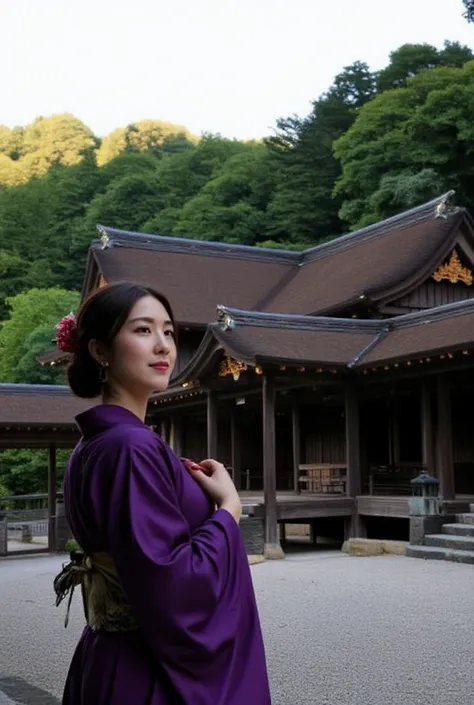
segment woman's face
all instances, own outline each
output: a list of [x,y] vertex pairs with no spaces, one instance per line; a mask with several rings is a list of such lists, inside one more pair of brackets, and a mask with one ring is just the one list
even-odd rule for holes
[[109,363],[108,372],[109,386],[123,389],[134,396],[138,396],[166,390],[176,361],[177,353],[173,324],[165,307],[152,296],[145,296],[138,300],[132,309],[126,321],[114,339],[111,351],[107,358]]

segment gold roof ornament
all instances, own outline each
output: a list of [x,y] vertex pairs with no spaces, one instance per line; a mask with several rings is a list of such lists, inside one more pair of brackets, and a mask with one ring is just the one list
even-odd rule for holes
[[221,377],[232,375],[234,380],[234,381],[238,381],[241,373],[242,372],[247,370],[247,364],[240,361],[235,360],[228,355],[226,355],[224,359],[220,364],[219,375]]
[[226,310],[225,306],[219,305],[217,307],[217,320],[223,330],[228,330],[234,328],[235,323],[230,313]]
[[443,280],[447,280],[454,284],[460,281],[466,285],[471,286],[473,282],[473,275],[471,270],[467,267],[463,266],[455,249],[453,250],[450,257],[449,262],[442,265],[432,274],[432,278],[438,283]]

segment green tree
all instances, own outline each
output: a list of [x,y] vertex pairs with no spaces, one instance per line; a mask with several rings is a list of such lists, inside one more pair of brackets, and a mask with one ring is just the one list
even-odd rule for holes
[[[98,152],[97,158],[99,165],[103,165],[115,157],[125,152],[145,152],[161,157],[167,145],[170,151],[180,151],[187,148],[198,139],[182,126],[158,120],[143,120],[123,128],[118,128],[104,138]],[[174,150],[171,146],[170,140],[177,140],[174,144]]]
[[254,244],[264,238],[266,210],[274,185],[272,172],[269,166],[269,151],[263,144],[247,143],[243,151],[228,159],[195,197],[187,201],[183,207],[180,217],[173,231],[174,234],[192,238],[216,240],[238,244]]
[[[0,495],[16,495],[42,493],[46,494],[48,487],[48,460],[47,451],[43,450],[10,449],[0,451]],[[58,450],[56,455],[57,471],[57,489],[61,490],[64,472],[70,454],[70,450]]]
[[[444,189],[455,188],[460,200],[468,207],[473,207],[474,170],[472,157],[474,148],[474,129],[471,118],[474,107],[474,62],[468,62],[461,68],[442,67],[421,73],[408,80],[406,87],[389,90],[379,95],[361,109],[354,124],[334,145],[335,154],[342,164],[342,175],[335,188],[335,194],[345,199],[339,213],[353,228],[386,217],[403,207],[413,205],[413,195],[407,185],[416,185],[416,192],[423,198],[436,195]],[[395,189],[396,178],[402,179],[400,188]],[[394,198],[387,197],[389,193],[398,193]]]
[[[30,383],[31,378],[23,376],[25,369],[30,370],[26,363],[34,354],[30,349],[30,343],[36,345],[41,334],[45,340],[45,328],[49,327],[51,342],[55,337],[54,326],[61,318],[72,310],[76,310],[79,303],[79,293],[60,289],[41,289],[37,288],[19,294],[7,300],[11,310],[9,318],[4,321],[0,330],[0,382],[21,383]],[[51,375],[51,382],[57,381],[57,371],[53,368]],[[30,338],[39,327],[43,330],[34,338]],[[47,347],[51,346],[50,342]]]
[[6,298],[15,294],[23,288],[23,283],[28,271],[28,263],[23,260],[18,254],[4,250],[0,250],[0,324],[7,316],[9,310],[6,302]]
[[112,182],[104,193],[97,196],[93,199],[88,208],[85,223],[91,234],[96,224],[106,224],[123,230],[137,230],[156,212],[159,202],[159,194],[160,186],[157,178],[152,178],[145,174],[128,175]]
[[34,384],[58,384],[62,385],[66,383],[65,370],[62,365],[56,366],[42,365],[37,361],[37,356],[51,349],[54,345],[54,325],[47,323],[37,327],[25,338],[23,348],[23,354],[18,360],[15,365],[15,377],[23,383]]
[[154,215],[143,224],[140,229],[144,232],[150,232],[173,233],[176,226],[181,217],[183,205],[198,194],[229,159],[236,155],[246,152],[247,145],[235,140],[224,139],[215,135],[205,135],[199,144],[195,147],[161,160],[158,167],[157,174],[159,185],[159,198]]
[[465,19],[469,22],[474,22],[474,1],[472,0],[463,0],[463,4],[465,9],[464,15]]
[[379,93],[392,88],[402,87],[406,85],[408,79],[423,71],[432,69],[442,66],[461,67],[467,62],[473,59],[474,55],[471,49],[456,42],[445,41],[442,51],[428,44],[406,44],[391,52],[389,64],[377,74],[377,89]]
[[43,175],[52,164],[74,165],[80,163],[86,154],[97,147],[97,141],[90,129],[86,127],[83,123],[72,115],[66,113],[37,119],[25,129],[22,148],[22,167],[28,176]]
[[0,153],[15,161],[19,159],[23,151],[24,135],[25,131],[23,127],[16,127],[12,129],[2,125],[0,125]]
[[161,162],[157,158],[150,154],[125,152],[115,157],[100,167],[99,171],[100,179],[99,193],[105,191],[111,182],[129,176],[134,176],[140,174],[152,176],[156,175],[158,169]]
[[333,197],[333,187],[341,172],[340,164],[333,155],[332,143],[347,131],[355,119],[359,109],[373,97],[375,89],[373,76],[366,64],[357,61],[338,74],[328,92],[314,102],[311,114],[305,120],[295,116],[277,121],[277,135],[266,141],[275,156],[272,167],[276,172],[277,185],[267,211],[266,234],[270,241],[296,245],[311,244],[341,232],[341,223],[337,214],[343,199]]

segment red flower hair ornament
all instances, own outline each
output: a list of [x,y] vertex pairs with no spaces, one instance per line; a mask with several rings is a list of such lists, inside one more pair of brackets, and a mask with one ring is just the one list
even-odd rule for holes
[[66,316],[55,326],[56,336],[56,342],[58,347],[62,352],[69,353],[75,353],[77,346],[77,327],[75,314],[71,312]]

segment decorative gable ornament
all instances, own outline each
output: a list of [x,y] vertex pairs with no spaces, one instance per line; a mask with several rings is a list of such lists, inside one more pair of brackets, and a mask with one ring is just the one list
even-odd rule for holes
[[461,282],[467,286],[471,286],[473,282],[473,275],[471,270],[467,267],[463,266],[455,249],[453,251],[448,262],[442,265],[432,274],[432,278],[438,283],[443,280],[447,280],[451,283],[454,284]]
[[247,364],[240,361],[235,360],[228,355],[227,354],[222,362],[221,361],[219,372],[219,376],[222,377],[232,375],[235,382],[239,381],[240,373],[247,370]]

